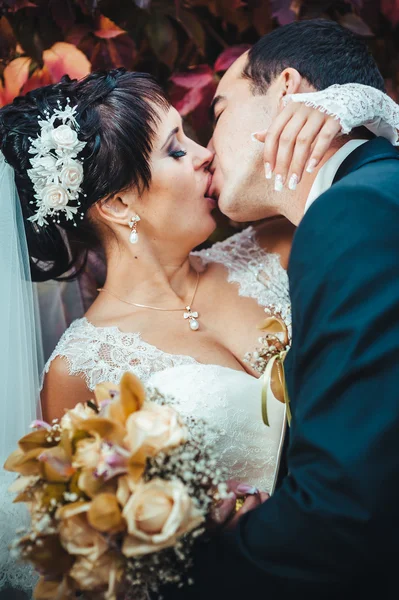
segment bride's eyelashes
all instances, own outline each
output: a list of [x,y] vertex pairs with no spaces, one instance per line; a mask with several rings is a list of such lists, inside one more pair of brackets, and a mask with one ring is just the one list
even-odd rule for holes
[[186,151],[182,149],[176,150],[171,149],[169,150],[168,151],[168,155],[173,158],[175,159],[179,159],[187,155],[187,153]]

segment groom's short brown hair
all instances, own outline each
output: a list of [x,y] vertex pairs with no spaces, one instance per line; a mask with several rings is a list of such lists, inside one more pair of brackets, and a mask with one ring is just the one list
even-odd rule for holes
[[271,81],[286,68],[295,68],[316,90],[322,90],[334,84],[359,83],[371,86],[385,92],[384,80],[364,41],[336,23],[325,19],[298,21],[279,28],[264,36],[250,49],[243,76],[251,80],[254,94],[266,93]]

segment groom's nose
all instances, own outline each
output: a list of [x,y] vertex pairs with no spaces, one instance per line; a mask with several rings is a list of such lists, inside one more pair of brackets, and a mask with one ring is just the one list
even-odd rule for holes
[[213,142],[213,138],[211,138],[208,143],[207,148],[210,152],[212,152],[213,157],[211,162],[208,167],[208,170],[213,174],[215,170],[215,152]]

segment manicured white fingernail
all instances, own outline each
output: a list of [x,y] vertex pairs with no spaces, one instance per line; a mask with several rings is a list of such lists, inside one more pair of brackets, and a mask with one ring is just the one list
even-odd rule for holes
[[270,180],[271,179],[273,174],[270,163],[265,163],[265,175],[266,179]]
[[298,177],[296,174],[292,174],[292,175],[289,180],[288,186],[290,190],[295,191],[297,187],[298,181]]
[[256,136],[257,135],[259,135],[259,132],[253,132],[255,133],[251,133],[251,140],[255,142],[259,142],[259,141]]
[[281,192],[283,189],[283,179],[281,175],[277,174],[275,177],[275,185],[274,187],[275,191]]
[[309,162],[307,167],[306,170],[308,173],[312,173],[313,172],[315,167],[317,166],[317,162],[318,162],[316,159],[312,158]]

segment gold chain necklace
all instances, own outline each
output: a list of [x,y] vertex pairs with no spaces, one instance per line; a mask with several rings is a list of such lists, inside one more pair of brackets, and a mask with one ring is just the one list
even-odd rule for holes
[[120,301],[126,304],[141,308],[149,309],[158,311],[173,312],[179,312],[184,310],[183,316],[185,320],[188,320],[189,326],[192,331],[197,331],[199,328],[199,323],[198,321],[199,313],[195,311],[192,311],[191,306],[193,305],[199,283],[200,274],[201,273],[197,272],[197,278],[195,288],[192,297],[191,301],[188,305],[183,308],[174,308],[172,309],[156,307],[131,302],[123,299],[117,295],[106,288],[98,288],[97,291],[100,292],[105,292],[113,296]]

